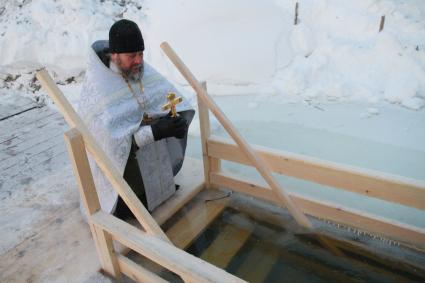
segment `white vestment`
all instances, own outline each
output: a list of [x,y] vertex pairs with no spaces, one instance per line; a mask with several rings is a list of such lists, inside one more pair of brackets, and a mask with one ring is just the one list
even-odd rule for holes
[[[145,62],[142,75],[143,95],[137,83],[132,83],[132,88],[142,105],[143,111],[140,107],[121,74],[114,72],[103,63],[93,49],[91,49],[86,75],[83,84],[80,98],[76,103],[75,107],[78,113],[96,140],[98,144],[110,159],[122,177],[129,155],[133,134],[139,130],[142,119],[143,112],[147,113],[152,117],[159,117],[168,114],[160,109],[166,102],[166,94],[171,91],[181,96],[172,84]],[[118,199],[118,195],[89,154],[89,160],[92,171],[102,210],[109,213],[114,211]],[[192,109],[184,98],[183,102],[177,105],[177,111]],[[153,141],[146,139],[146,144]]]

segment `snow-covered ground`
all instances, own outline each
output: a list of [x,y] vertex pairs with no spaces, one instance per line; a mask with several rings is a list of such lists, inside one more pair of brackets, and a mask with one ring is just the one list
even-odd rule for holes
[[[34,70],[46,66],[70,100],[77,100],[90,44],[99,39],[107,39],[109,28],[114,21],[123,17],[136,21],[142,29],[146,44],[145,59],[181,88],[195,105],[194,93],[158,47],[162,41],[168,41],[199,79],[207,81],[209,91],[242,133],[251,142],[279,149],[310,155],[324,159],[404,176],[425,181],[425,2],[421,0],[320,0],[299,0],[299,23],[294,25],[295,0],[237,0],[233,1],[215,0],[196,1],[192,0],[104,0],[100,1],[82,0],[69,1],[61,0],[0,0],[0,103],[4,94],[12,92],[50,103],[45,93],[34,80]],[[424,212],[410,210],[392,216],[425,228]],[[390,207],[368,203],[374,210],[391,214]],[[195,121],[190,131],[192,141],[197,142],[199,134]],[[340,199],[351,199],[351,203],[367,205],[353,196],[339,195]],[[189,155],[199,156],[199,147],[190,145]],[[380,21],[385,14],[384,30],[378,33]],[[215,133],[222,131],[213,120]]]
[[[95,1],[85,0],[68,1],[32,0],[2,1],[0,6],[0,71],[3,81],[10,74],[23,76],[21,80],[25,87],[31,83],[31,75],[25,75],[44,65],[62,82],[71,81],[83,75],[89,46],[94,40],[107,38],[110,25],[122,16],[140,23],[147,46],[145,58],[168,77],[181,84],[186,84],[164,56],[158,46],[164,40],[169,41],[198,77],[209,82],[211,92],[216,95],[229,94],[267,94],[279,96],[279,101],[295,101],[323,99],[327,101],[363,101],[373,104],[385,102],[393,103],[415,110],[423,108],[425,100],[425,3],[421,0],[363,0],[359,1],[315,0],[299,1],[299,24],[294,26],[295,0],[268,0],[264,1],[246,0],[229,1],[205,0],[156,1],[114,0]],[[382,32],[378,32],[381,15],[385,15],[385,24]],[[9,83],[0,81],[0,87]]]
[[[90,44],[98,39],[107,39],[109,26],[123,16],[140,24],[147,45],[145,59],[184,89],[194,104],[193,93],[159,48],[159,44],[166,39],[171,44],[199,79],[207,81],[210,94],[216,95],[244,95],[244,100],[249,102],[247,111],[257,113],[253,119],[252,115],[244,116],[246,120],[271,117],[269,111],[256,109],[259,104],[281,105],[282,112],[286,105],[309,105],[311,111],[304,111],[301,116],[295,114],[294,123],[306,123],[314,127],[363,138],[373,134],[379,141],[425,150],[423,134],[425,95],[425,2],[418,0],[364,0],[360,1],[308,0],[299,1],[298,24],[294,25],[295,1],[271,0],[264,1],[168,0],[155,1],[115,0],[96,1],[2,0],[0,5],[0,88],[2,93],[8,93],[12,90],[39,100],[46,100],[46,95],[34,80],[34,71],[44,65],[64,87],[70,100],[77,99]],[[383,32],[378,32],[381,15],[386,15]],[[318,111],[329,113],[328,118],[314,116]],[[197,135],[197,129],[191,129],[192,134]]]

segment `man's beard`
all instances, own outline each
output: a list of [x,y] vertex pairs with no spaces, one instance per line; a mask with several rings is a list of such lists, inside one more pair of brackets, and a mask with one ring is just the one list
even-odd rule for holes
[[136,65],[127,70],[123,70],[120,66],[120,62],[118,62],[117,66],[118,66],[124,76],[131,80],[136,80],[140,79],[143,75],[144,66],[143,61],[140,65]]

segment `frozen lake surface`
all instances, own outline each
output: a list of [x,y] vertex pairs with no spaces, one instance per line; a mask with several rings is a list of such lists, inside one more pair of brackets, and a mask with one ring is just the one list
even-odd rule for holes
[[[380,104],[377,108],[361,103],[334,103],[313,104],[307,103],[278,103],[278,98],[259,96],[219,96],[213,98],[224,112],[235,124],[240,133],[251,143],[279,150],[311,156],[324,160],[424,181],[425,175],[425,131],[417,130],[425,128],[425,112],[406,109],[390,104]],[[363,210],[425,228],[425,213],[419,210],[339,190],[334,189],[293,178],[275,175],[286,188],[325,200],[331,200],[342,205]],[[261,180],[261,176],[252,168],[224,162],[224,167],[243,176],[249,176],[255,180]],[[188,155],[201,158],[200,140],[195,134],[189,141]],[[214,135],[227,136],[216,120],[211,119]],[[196,133],[197,129],[191,130]]]

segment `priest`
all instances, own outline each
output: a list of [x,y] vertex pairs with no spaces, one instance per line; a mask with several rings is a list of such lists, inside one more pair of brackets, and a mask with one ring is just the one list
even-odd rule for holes
[[[123,18],[112,25],[109,32],[109,40],[102,40],[94,42],[91,47],[88,65],[80,97],[76,104],[77,111],[101,147],[138,197],[149,211],[153,210],[172,195],[178,187],[174,182],[173,178],[182,167],[186,146],[188,128],[194,115],[194,111],[185,99],[181,97],[175,87],[151,66],[143,61],[144,41],[140,30],[136,23]],[[131,212],[89,155],[90,163],[102,210],[114,214],[123,219],[132,216]],[[178,97],[179,105],[166,105],[167,96]]]

